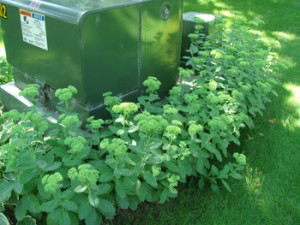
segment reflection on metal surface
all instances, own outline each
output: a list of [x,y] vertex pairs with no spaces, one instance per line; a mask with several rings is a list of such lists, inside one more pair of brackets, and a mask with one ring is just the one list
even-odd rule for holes
[[[28,83],[38,83],[47,88],[46,92],[41,92],[45,103],[49,106],[55,108],[56,102],[53,96],[56,89],[72,85],[78,89],[78,94],[73,98],[78,110],[86,115],[94,114],[101,111],[100,109],[103,105],[103,92],[112,91],[114,95],[122,96],[127,100],[136,100],[142,88],[143,81],[149,76],[156,76],[162,83],[160,94],[165,95],[172,86],[176,83],[180,57],[182,6],[182,0],[89,0],[85,1],[73,0],[48,0],[39,1],[38,8],[29,0],[0,0],[6,3],[10,14],[10,19],[2,22],[7,58],[14,68],[15,85],[22,90]],[[48,51],[29,44],[23,41],[21,31],[19,10],[20,8],[29,12],[39,13],[45,16]]]

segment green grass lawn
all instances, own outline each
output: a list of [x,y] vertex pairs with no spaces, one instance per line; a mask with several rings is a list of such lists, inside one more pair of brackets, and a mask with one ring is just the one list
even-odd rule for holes
[[251,130],[246,129],[242,130],[241,147],[232,146],[234,149],[247,155],[247,166],[244,179],[240,181],[231,180],[232,193],[227,192],[223,187],[219,193],[214,193],[208,188],[202,191],[198,190],[196,185],[183,185],[178,198],[171,200],[163,205],[150,203],[142,203],[135,212],[121,211],[111,224],[219,224],[235,224],[239,225],[246,224],[252,225],[257,224],[289,224],[293,225],[300,224],[300,0],[294,0],[199,0],[186,0],[184,10],[220,14],[225,17],[229,15],[231,11],[241,11],[249,19],[256,17],[264,20],[266,24],[261,30],[265,38],[275,38],[282,44],[277,50],[282,60],[290,64],[289,70],[284,73],[281,85],[277,87],[278,98],[272,97],[273,102],[268,104],[263,116],[255,118],[256,128]]

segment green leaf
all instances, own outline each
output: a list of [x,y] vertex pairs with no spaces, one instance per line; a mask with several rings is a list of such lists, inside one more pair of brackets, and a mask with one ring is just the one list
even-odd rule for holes
[[219,176],[219,171],[217,167],[213,165],[212,164],[211,169],[212,173],[217,176]]
[[98,185],[98,190],[96,190],[96,195],[100,195],[107,194],[111,191],[111,185],[107,184],[103,183],[105,184],[102,184]]
[[36,177],[36,170],[35,168],[33,169],[20,171],[19,178],[19,183],[21,184],[25,184],[29,182],[35,177]]
[[148,158],[147,163],[148,164],[152,165],[155,164],[161,164],[163,161],[163,157],[159,155],[152,155],[152,156]]
[[14,189],[16,193],[21,194],[23,190],[24,186],[24,184],[20,184],[17,178],[14,183]]
[[0,203],[0,212],[3,212],[5,210],[4,205],[4,203]]
[[61,205],[66,209],[70,211],[76,212],[78,209],[78,207],[76,203],[72,201],[68,200],[65,200],[61,202]]
[[[130,196],[128,200],[129,202],[129,206],[131,210],[136,210],[137,206],[139,202],[139,199],[134,196]],[[159,198],[159,195],[158,198],[157,197],[156,202]]]
[[128,133],[133,133],[138,130],[139,127],[134,125],[132,126],[128,129]]
[[69,213],[71,221],[71,223],[70,221],[71,225],[79,225],[79,222],[78,215],[74,213]]
[[123,185],[121,181],[120,180],[116,180],[116,191],[119,197],[121,198],[125,198],[126,196],[126,191],[123,187]]
[[121,176],[121,170],[119,168],[115,168],[114,173],[115,178],[119,179]]
[[113,218],[114,214],[115,216],[116,211],[114,206],[110,201],[103,199],[99,199],[99,204],[98,208],[103,215],[107,218]]
[[211,184],[211,188],[214,192],[218,192],[219,190],[219,188],[217,184]]
[[159,148],[162,144],[163,142],[161,140],[157,140],[159,141],[151,142],[149,148],[150,146],[150,150],[153,150]]
[[[66,150],[66,149],[59,147],[55,147],[57,148],[53,148],[52,150],[54,153],[56,155],[62,158],[68,157],[69,155],[67,151]],[[50,146],[52,146],[51,144]]]
[[59,224],[64,225],[71,225],[71,222],[69,212],[63,209],[60,210],[59,219]]
[[148,172],[145,172],[143,175],[143,177],[147,183],[154,187],[157,187],[157,183],[156,179],[153,175]]
[[78,212],[79,219],[82,220],[88,216],[91,210],[95,210],[96,209],[92,208],[88,201],[84,200],[86,201],[82,201],[79,207]]
[[90,192],[88,196],[88,198],[90,205],[91,205],[96,208],[98,206],[99,202],[99,200],[95,192]]
[[244,177],[235,171],[232,171],[230,174],[230,176],[236,179],[241,179]]
[[55,162],[53,165],[46,167],[42,170],[46,171],[53,171],[58,169],[62,164],[61,162]]
[[68,189],[64,191],[63,191],[60,196],[61,199],[64,199],[69,200],[73,198],[75,194],[73,190],[69,189]]
[[79,193],[83,193],[86,189],[87,191],[87,186],[85,185],[80,185],[76,187],[75,186],[74,192]]
[[202,158],[198,158],[196,161],[196,168],[197,172],[204,176],[207,176],[207,171],[204,166],[204,162]]
[[42,203],[41,207],[40,208],[41,211],[49,213],[53,211],[53,210],[57,208],[58,204],[58,200],[57,199],[53,199],[53,200],[46,202]]
[[228,177],[228,171],[225,170],[227,169],[222,169],[224,170],[221,170],[219,174],[219,178],[223,179],[227,179]]
[[106,172],[102,174],[101,173],[99,180],[101,182],[106,182],[110,181],[114,179],[114,174],[111,172]]
[[47,219],[47,225],[58,225],[58,220],[60,216],[60,211],[62,210],[58,209],[56,209],[54,210],[48,214]]
[[133,175],[133,171],[132,171],[128,169],[121,169],[120,171],[122,176],[132,176]]
[[168,161],[169,162],[165,162],[166,165],[169,170],[176,173],[179,173],[179,170],[176,164],[172,162]]
[[166,202],[164,201],[166,201],[168,197],[167,192],[167,190],[166,190],[162,191],[162,192],[160,196],[160,203],[162,204]]
[[217,148],[214,152],[214,153],[216,157],[219,162],[222,162],[222,157],[220,151],[218,151]]
[[137,163],[137,161],[138,163],[140,159],[138,157],[140,156],[133,154],[130,153],[126,154],[126,159],[125,157],[126,162],[132,165],[136,165]]
[[197,158],[199,157],[199,154],[201,150],[201,148],[198,143],[194,142],[193,141],[190,145],[190,150],[193,156]]
[[205,185],[204,179],[200,178],[198,182],[198,186],[200,190],[203,190]]
[[26,216],[25,218],[24,216],[24,219],[18,222],[16,225],[35,225],[37,224],[35,219],[30,216]]
[[125,130],[124,129],[120,129],[117,131],[117,135],[122,136],[125,132]]
[[22,200],[23,200],[24,205],[27,209],[29,211],[32,213],[39,213],[40,211],[40,205],[39,201],[37,197],[31,193],[28,194],[23,196]]
[[187,172],[185,167],[183,163],[180,161],[178,163],[179,173],[182,179],[185,179],[186,177]]
[[139,198],[141,202],[145,201],[147,194],[148,188],[148,184],[144,182],[140,182],[138,179],[136,187],[137,190],[136,191]]
[[100,225],[102,222],[102,218],[97,212],[94,208],[91,208],[87,217],[85,217],[85,224],[88,225]]
[[11,195],[7,202],[5,203],[11,205],[16,205],[19,201],[19,196],[16,192],[12,191],[11,194]]
[[221,181],[226,189],[230,192],[232,192],[231,188],[230,187],[226,181],[222,179],[221,180]]
[[2,213],[0,213],[0,224],[3,225],[10,225],[10,224],[6,216]]
[[11,195],[12,190],[14,185],[14,182],[9,182],[3,179],[1,179],[0,182],[0,203],[5,202],[8,200]]
[[47,163],[46,162],[42,160],[38,160],[37,163],[38,167],[42,169],[46,167],[47,165]]
[[36,163],[30,152],[31,151],[27,151],[25,152],[20,154],[18,160],[17,166],[20,171],[32,170],[36,168]]
[[120,198],[117,194],[116,199],[116,201],[118,205],[121,209],[128,209],[129,205],[129,204],[124,198]]

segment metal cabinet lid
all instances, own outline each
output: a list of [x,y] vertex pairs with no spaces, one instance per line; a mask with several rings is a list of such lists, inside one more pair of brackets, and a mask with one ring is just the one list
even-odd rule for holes
[[0,0],[5,4],[16,6],[16,7],[29,10],[34,10],[47,15],[53,17],[73,23],[79,23],[83,15],[87,13],[113,8],[136,4],[143,2],[149,1],[151,0]]

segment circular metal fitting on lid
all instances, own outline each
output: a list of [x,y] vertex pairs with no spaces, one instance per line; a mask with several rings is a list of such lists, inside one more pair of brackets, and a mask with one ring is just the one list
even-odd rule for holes
[[169,4],[164,4],[162,7],[161,11],[161,15],[164,20],[170,19],[169,18],[171,14],[171,8]]

